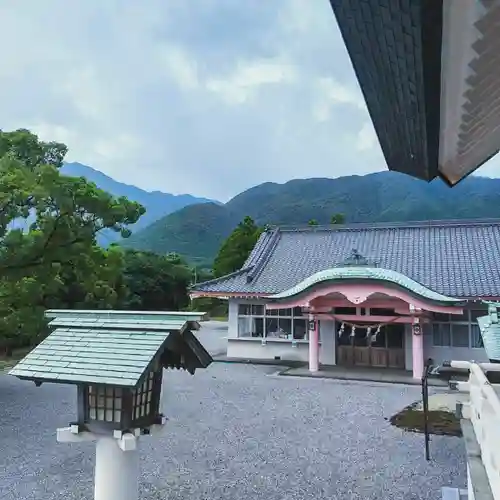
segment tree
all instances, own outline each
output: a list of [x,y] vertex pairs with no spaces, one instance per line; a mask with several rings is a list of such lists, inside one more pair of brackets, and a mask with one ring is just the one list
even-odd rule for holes
[[335,214],[331,216],[330,224],[336,225],[337,224],[345,224],[345,218],[344,214],[338,213]]
[[255,245],[262,232],[262,228],[259,228],[251,217],[247,216],[238,225],[229,237],[223,243],[214,261],[213,270],[214,277],[219,277],[233,272],[241,268]]
[[25,336],[32,336],[40,333],[44,324],[43,311],[47,305],[53,307],[62,304],[92,304],[104,308],[113,306],[117,299],[116,282],[120,278],[121,255],[115,251],[106,251],[96,246],[96,234],[103,229],[114,230],[126,238],[130,233],[127,226],[136,222],[145,211],[142,206],[125,198],[115,198],[84,179],[64,176],[59,173],[67,148],[64,144],[40,141],[36,135],[22,129],[11,132],[0,132],[0,348],[8,349],[26,341]]
[[151,310],[179,310],[188,306],[189,302],[188,290],[192,277],[192,272],[183,260],[176,253],[164,256],[148,252],[143,252],[132,250],[125,250],[123,275],[124,283],[127,289],[126,294],[121,303],[122,309]]
[[309,219],[308,225],[311,226],[318,226],[319,224],[317,220],[315,219],[311,219],[310,221]]

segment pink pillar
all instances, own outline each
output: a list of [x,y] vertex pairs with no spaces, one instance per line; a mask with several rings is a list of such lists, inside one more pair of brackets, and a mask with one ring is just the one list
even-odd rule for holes
[[413,324],[412,327],[412,355],[413,377],[415,379],[419,379],[422,377],[424,370],[424,359],[423,338],[423,334],[422,330],[421,325],[417,325]]
[[319,369],[319,322],[315,319],[313,314],[309,314],[309,368],[310,372],[317,372]]

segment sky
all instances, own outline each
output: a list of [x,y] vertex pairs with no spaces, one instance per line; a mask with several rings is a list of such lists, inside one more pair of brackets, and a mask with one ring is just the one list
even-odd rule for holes
[[[17,0],[0,0],[0,41],[3,47],[0,69],[0,129],[29,128],[42,139],[61,141],[69,146],[67,160],[82,162],[120,181],[146,189],[180,194],[186,192],[223,201],[252,186],[266,181],[285,182],[293,178],[334,177],[385,170],[385,163],[351,65],[328,0],[149,0],[142,2],[127,0],[49,0],[27,3]],[[482,175],[500,177],[500,159],[494,159],[477,172]]]

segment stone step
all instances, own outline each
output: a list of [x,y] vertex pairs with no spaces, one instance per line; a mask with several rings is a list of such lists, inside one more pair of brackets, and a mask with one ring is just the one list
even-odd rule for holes
[[442,496],[441,500],[467,500],[468,498],[468,493],[466,489],[447,487],[442,487]]

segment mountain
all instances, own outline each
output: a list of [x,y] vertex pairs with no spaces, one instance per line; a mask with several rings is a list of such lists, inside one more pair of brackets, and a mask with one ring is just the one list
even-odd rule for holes
[[[73,163],[65,163],[61,169],[61,173],[68,176],[79,177],[84,177],[88,180],[95,183],[98,187],[106,191],[115,196],[124,196],[133,201],[140,203],[146,208],[146,212],[135,225],[131,226],[132,231],[137,231],[148,226],[155,221],[166,215],[190,205],[209,202],[218,203],[205,198],[200,198],[187,194],[175,195],[158,191],[149,192],[128,184],[121,183],[102,173],[88,166],[75,162]],[[103,236],[101,243],[108,243],[120,239],[119,235],[108,230]]]
[[299,225],[314,219],[321,224],[328,224],[332,215],[338,213],[344,214],[347,223],[360,222],[399,222],[416,220],[500,217],[500,179],[492,179],[470,176],[452,189],[439,180],[429,183],[398,173],[386,171],[362,176],[349,176],[336,179],[320,178],[293,180],[283,184],[265,183],[246,190],[223,205],[206,204],[192,205],[158,220],[153,225],[138,232],[124,242],[126,246],[160,253],[177,252],[194,262],[210,262],[215,256],[220,245],[244,216],[249,215],[259,224]]
[[160,219],[149,226],[121,242],[123,246],[141,250],[146,250],[161,253],[175,252],[188,258],[191,263],[202,265],[206,264],[211,265],[211,261],[218,251],[221,243],[231,232],[240,220],[239,215],[232,214],[225,206],[212,203],[191,205]]

